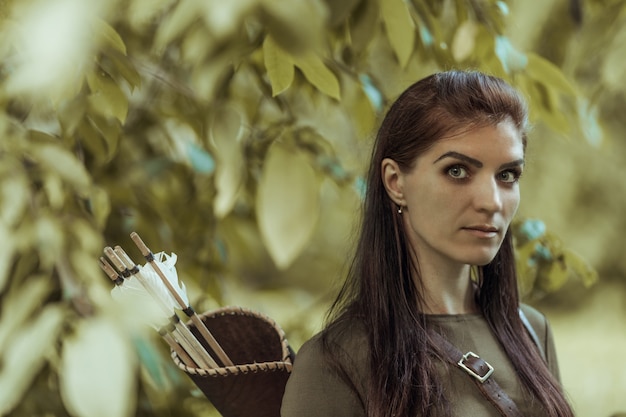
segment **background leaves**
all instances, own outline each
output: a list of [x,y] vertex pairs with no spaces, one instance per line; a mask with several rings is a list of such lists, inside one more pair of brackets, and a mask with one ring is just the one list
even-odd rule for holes
[[[372,136],[386,107],[408,84],[438,69],[475,68],[502,76],[519,88],[529,100],[533,124],[522,208],[514,228],[522,291],[529,302],[578,306],[599,275],[623,278],[626,273],[623,252],[624,211],[626,190],[622,176],[624,83],[619,83],[625,4],[618,0],[588,1],[577,11],[569,0],[541,2],[393,0],[297,0],[285,7],[280,0],[194,1],[158,0],[92,1],[89,8],[74,0],[0,2],[0,249],[0,390],[2,414],[23,415],[216,415],[207,402],[173,366],[162,343],[152,334],[129,324],[108,297],[112,285],[95,265],[104,244],[132,248],[128,233],[136,230],[152,248],[179,254],[178,270],[198,311],[232,303],[263,311],[282,324],[295,348],[317,329],[350,253]],[[109,364],[96,379],[83,380],[82,363]],[[110,392],[112,381],[118,381],[116,404],[80,392]]]

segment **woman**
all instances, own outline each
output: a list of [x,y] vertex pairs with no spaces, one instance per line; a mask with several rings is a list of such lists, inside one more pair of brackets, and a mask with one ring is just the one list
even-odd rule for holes
[[[281,411],[282,417],[349,417],[486,416],[513,415],[562,417],[573,415],[558,382],[558,371],[551,333],[544,316],[526,305],[520,309],[510,225],[520,201],[518,180],[524,168],[527,122],[526,105],[518,93],[501,79],[474,72],[451,71],[432,75],[410,86],[390,108],[377,135],[370,166],[361,232],[349,274],[330,312],[327,327],[301,348],[286,388]],[[448,343],[462,353],[473,352],[495,369],[482,383],[451,360],[444,346]],[[516,404],[520,414],[499,410],[482,390],[497,384],[495,396],[509,397]]]

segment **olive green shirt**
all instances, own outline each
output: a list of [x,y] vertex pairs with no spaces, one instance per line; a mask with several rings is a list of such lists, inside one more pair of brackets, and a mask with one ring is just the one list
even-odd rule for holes
[[[281,410],[281,417],[365,417],[366,383],[370,372],[367,363],[368,342],[364,333],[355,326],[341,340],[342,351],[338,353],[351,381],[354,385],[354,390],[339,376],[324,363],[319,334],[303,345],[296,357],[292,374],[287,383]],[[428,315],[429,323],[439,330],[445,337],[463,353],[472,351],[493,366],[495,370],[492,377],[517,405],[523,415],[537,417],[543,415],[535,401],[524,392],[510,361],[491,331],[485,319],[479,314],[463,315]],[[450,403],[452,416],[499,417],[499,412],[483,396],[469,375],[459,368],[441,364],[440,369],[445,395]],[[530,307],[521,306],[536,333],[546,355],[547,365],[555,377],[559,378],[554,346],[551,331],[547,321],[543,315]]]

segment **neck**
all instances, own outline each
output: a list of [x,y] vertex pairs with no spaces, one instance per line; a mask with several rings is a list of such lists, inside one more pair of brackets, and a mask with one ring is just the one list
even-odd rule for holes
[[420,270],[421,284],[416,282],[423,295],[423,305],[421,307],[423,313],[428,314],[468,314],[475,313],[479,311],[475,301],[475,286],[470,277],[470,265],[448,265],[435,267],[432,265],[422,265],[420,262]]

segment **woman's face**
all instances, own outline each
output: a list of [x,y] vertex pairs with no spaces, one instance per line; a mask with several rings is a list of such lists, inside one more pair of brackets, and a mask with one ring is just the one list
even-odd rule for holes
[[387,159],[383,162],[383,175],[389,195],[395,202],[403,207],[404,222],[408,238],[419,259],[426,257],[433,261],[453,262],[462,264],[483,265],[492,261],[499,249],[511,221],[519,205],[520,195],[518,181],[524,165],[524,148],[521,135],[511,120],[506,119],[497,125],[477,128],[459,133],[440,140],[418,157],[412,169],[405,173],[400,171],[394,161]]

